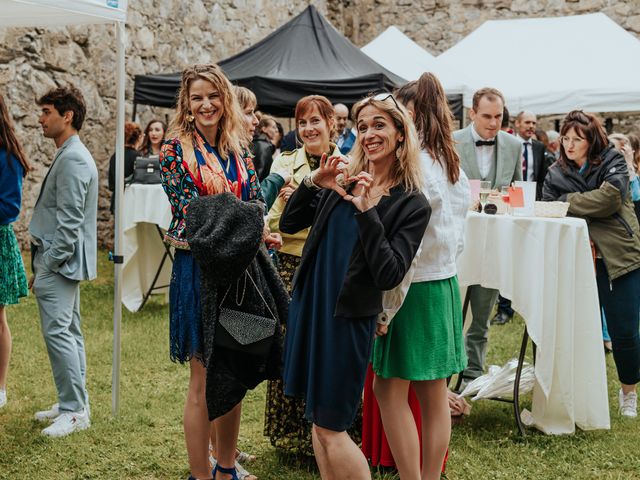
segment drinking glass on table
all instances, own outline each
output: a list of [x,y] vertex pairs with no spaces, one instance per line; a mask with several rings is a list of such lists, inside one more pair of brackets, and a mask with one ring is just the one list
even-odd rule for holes
[[501,197],[502,201],[506,204],[506,214],[509,215],[511,214],[510,200],[509,193],[509,187],[504,185],[501,189]]
[[479,196],[481,207],[481,211],[484,212],[484,208],[487,202],[489,194],[491,193],[491,182],[489,181],[481,181],[480,184],[480,189]]

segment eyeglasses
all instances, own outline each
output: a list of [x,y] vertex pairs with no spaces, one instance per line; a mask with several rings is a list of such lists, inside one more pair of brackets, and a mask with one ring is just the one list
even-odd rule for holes
[[390,98],[391,98],[397,109],[401,111],[400,107],[395,98],[394,98],[392,93],[383,92],[369,98],[374,100],[383,102]]
[[562,136],[561,135],[560,140],[563,145],[570,145],[568,144],[572,143],[575,145],[580,145],[587,140],[584,139],[579,137],[574,137]]

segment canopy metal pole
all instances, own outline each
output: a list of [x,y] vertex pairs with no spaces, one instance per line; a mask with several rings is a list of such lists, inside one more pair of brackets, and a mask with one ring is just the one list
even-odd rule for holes
[[114,329],[113,342],[112,385],[112,415],[116,417],[119,411],[120,389],[121,341],[122,301],[122,284],[121,280],[122,268],[123,227],[122,222],[122,202],[124,186],[124,134],[125,112],[125,48],[126,34],[124,22],[117,22],[115,26],[116,30],[117,56],[117,80],[116,103],[117,107],[116,124],[116,174],[115,197],[115,222],[114,251],[112,259],[114,263],[114,302],[113,325]]

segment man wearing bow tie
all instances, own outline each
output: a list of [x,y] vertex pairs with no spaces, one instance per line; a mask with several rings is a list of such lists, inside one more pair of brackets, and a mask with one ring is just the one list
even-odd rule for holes
[[[522,180],[522,165],[521,160],[522,144],[516,137],[500,130],[504,106],[504,96],[495,88],[484,88],[475,92],[469,114],[472,123],[464,129],[454,132],[456,147],[461,159],[461,167],[469,179],[473,179],[491,181],[493,189],[499,189],[504,186],[509,186],[513,181]],[[497,290],[484,288],[479,285],[473,285],[468,288],[472,313],[472,322],[465,339],[468,365],[463,374],[464,379],[468,381],[482,375],[486,354],[489,329],[489,316],[498,294]]]
[[[536,115],[528,111],[521,111],[517,116],[515,121],[516,133],[516,138],[522,142],[522,176],[525,181],[532,181],[536,182],[536,200],[540,200],[542,195],[542,187],[548,170],[549,164],[545,154],[545,147],[543,143],[534,138],[537,121]],[[491,322],[493,324],[501,325],[510,321],[513,317],[514,311],[511,307],[511,301],[501,296],[499,296],[498,310]]]

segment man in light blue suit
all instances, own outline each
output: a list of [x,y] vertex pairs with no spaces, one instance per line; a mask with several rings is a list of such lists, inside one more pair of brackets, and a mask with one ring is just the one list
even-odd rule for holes
[[[483,180],[492,182],[492,188],[500,190],[502,186],[509,186],[513,181],[522,180],[521,143],[516,137],[500,130],[504,107],[504,97],[498,90],[491,88],[484,88],[474,93],[470,116],[472,123],[467,127],[453,133],[457,151],[461,159],[461,167],[469,179]],[[486,355],[489,330],[489,317],[498,294],[497,290],[485,288],[478,285],[473,285],[468,288],[472,313],[472,322],[465,339],[468,365],[462,375],[464,380],[469,381],[482,375]]]
[[39,121],[45,137],[53,139],[58,150],[42,185],[29,227],[32,243],[32,262],[34,273],[32,287],[39,307],[42,333],[46,344],[59,401],[49,409],[35,414],[38,420],[52,423],[41,432],[46,436],[61,437],[90,426],[88,398],[86,387],[86,362],[84,342],[81,330],[79,284],[80,280],[90,280],[96,277],[98,172],[93,158],[78,136],[86,114],[85,102],[79,90],[71,86],[52,90],[38,100],[41,111]]

